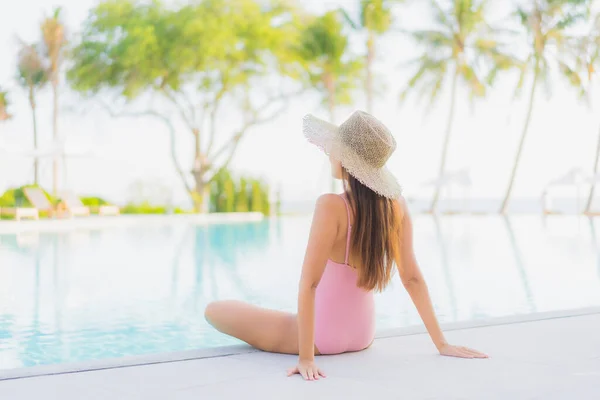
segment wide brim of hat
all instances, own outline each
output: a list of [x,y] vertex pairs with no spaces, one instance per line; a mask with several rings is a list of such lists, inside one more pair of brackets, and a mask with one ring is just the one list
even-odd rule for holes
[[394,176],[387,167],[377,168],[369,165],[352,149],[341,142],[339,132],[339,127],[335,125],[309,114],[303,118],[303,133],[309,142],[317,146],[327,154],[340,161],[342,165],[348,172],[351,175],[376,193],[384,197],[392,199],[396,199],[400,197],[402,193],[401,187]]

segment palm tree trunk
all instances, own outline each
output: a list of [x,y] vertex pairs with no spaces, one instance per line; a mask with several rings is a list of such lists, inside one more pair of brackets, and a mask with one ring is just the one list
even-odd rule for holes
[[[450,140],[455,113],[458,76],[458,71],[456,71],[453,77],[451,89],[451,102],[445,135],[442,151],[442,153],[438,175],[438,178],[441,180],[445,173],[445,169]],[[437,183],[435,191],[429,211],[431,213],[435,212],[439,201],[441,190],[441,182]]]
[[594,163],[593,176],[593,181],[590,190],[587,202],[584,213],[590,213],[595,192],[595,179],[598,174],[598,164],[600,160],[600,134],[599,132],[597,143],[595,159]]
[[365,84],[366,92],[367,108],[367,112],[372,113],[373,99],[373,78],[372,69],[373,63],[375,56],[375,42],[374,33],[370,30],[368,34],[367,45],[367,51],[366,74],[366,80]]
[[518,149],[511,174],[508,187],[499,212],[506,215],[515,179],[518,169],[526,137],[528,132],[532,114],[539,75],[539,69],[536,64],[535,72],[530,95],[529,106],[524,127],[522,133]]
[[[33,132],[34,150],[37,151],[38,147],[37,122],[36,114],[36,110],[35,95],[33,85],[29,89],[29,99],[32,112],[33,128]],[[39,160],[36,154],[34,158],[34,184],[37,185],[39,184]]]
[[[330,123],[335,124],[335,82],[331,74],[326,73],[324,77],[325,85],[327,92],[327,99],[329,115]],[[335,193],[337,191],[335,177],[334,179],[332,175],[331,180],[331,191]]]
[[193,199],[195,211],[198,213],[202,213],[206,211],[205,209],[207,199],[205,195],[208,188],[207,182],[205,182],[205,167],[204,156],[202,152],[201,144],[200,129],[193,129],[194,143],[194,162],[193,175],[195,183],[194,193],[192,197]]
[[[53,89],[53,138],[56,146],[58,143],[58,86],[56,81],[52,83]],[[53,196],[57,197],[58,187],[58,157],[54,155],[53,162],[53,186],[52,188],[53,192]]]

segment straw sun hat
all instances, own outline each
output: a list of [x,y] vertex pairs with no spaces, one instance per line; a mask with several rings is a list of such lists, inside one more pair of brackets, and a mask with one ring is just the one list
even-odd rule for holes
[[366,186],[381,196],[391,199],[397,199],[401,194],[401,188],[396,179],[385,165],[387,161],[396,148],[396,142],[388,128],[384,124],[368,113],[361,111],[356,111],[343,123],[339,127],[311,115],[306,115],[303,119],[303,132],[308,141],[319,147],[327,154],[340,161],[347,172]]

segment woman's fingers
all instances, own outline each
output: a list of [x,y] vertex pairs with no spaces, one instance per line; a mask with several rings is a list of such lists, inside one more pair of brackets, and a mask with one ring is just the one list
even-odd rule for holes
[[487,358],[487,355],[473,349],[467,348],[466,347],[462,349],[474,358]]
[[300,373],[305,380],[309,380],[309,378],[308,374],[306,370],[300,370]]
[[481,359],[484,358],[489,358],[487,355],[476,350],[467,347],[461,346],[446,345],[440,350],[440,354],[447,356],[466,358],[470,359],[477,358]]
[[316,367],[310,367],[306,368],[301,366],[298,366],[294,368],[289,368],[287,371],[287,376],[289,377],[295,374],[300,374],[304,380],[312,381],[313,380],[318,380],[326,377],[325,373]]
[[464,349],[460,348],[457,348],[455,354],[456,357],[465,358],[473,358],[473,356],[468,352]]
[[474,354],[476,358],[488,358],[490,357],[486,354],[476,350],[475,349],[467,348],[467,350]]

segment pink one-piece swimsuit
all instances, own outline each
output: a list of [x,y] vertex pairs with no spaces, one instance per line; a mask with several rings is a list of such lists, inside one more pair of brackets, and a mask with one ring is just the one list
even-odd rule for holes
[[362,289],[357,286],[358,275],[356,270],[348,265],[349,248],[351,235],[350,212],[347,200],[344,196],[340,196],[344,201],[347,210],[348,220],[347,240],[344,264],[328,260],[322,277],[316,290],[315,305],[315,345],[321,354],[337,354],[347,352],[363,350],[372,343],[375,333],[375,312],[373,292]]

